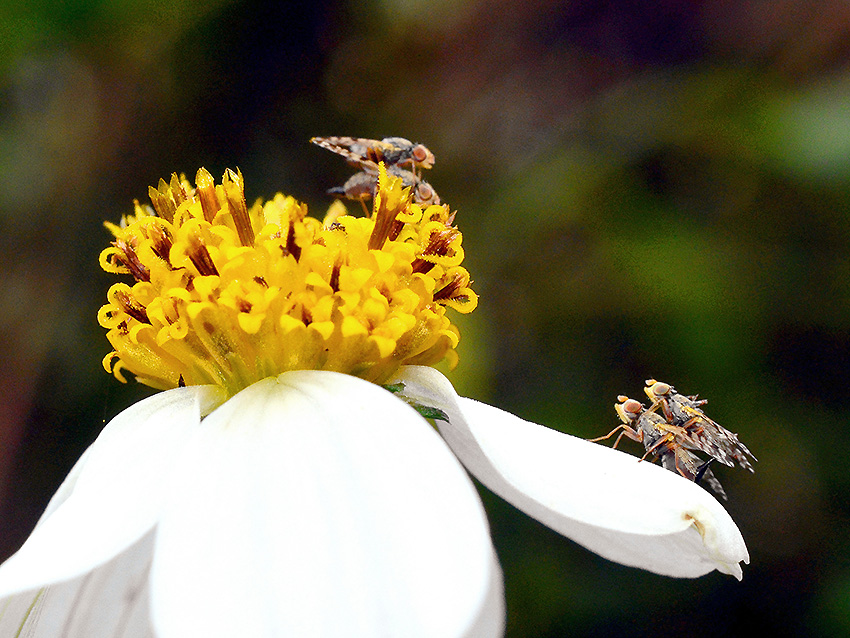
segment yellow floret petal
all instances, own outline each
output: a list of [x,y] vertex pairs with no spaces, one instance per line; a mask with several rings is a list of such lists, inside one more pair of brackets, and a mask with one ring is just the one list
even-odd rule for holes
[[395,263],[395,255],[382,251],[375,250],[371,251],[371,255],[377,263],[377,270],[381,273],[385,273],[389,271]]
[[325,321],[312,323],[308,326],[308,329],[317,333],[326,341],[330,339],[334,332],[335,324],[331,321]]
[[242,313],[240,313],[237,318],[240,327],[246,334],[253,335],[258,333],[264,319],[264,315],[257,315]]
[[304,324],[300,321],[288,315],[282,315],[279,320],[280,326],[284,334],[286,334],[298,328],[304,328]]
[[460,234],[451,224],[455,216],[447,206],[423,206],[414,202],[411,190],[381,164],[371,216],[350,217],[341,203],[332,204],[323,223],[306,216],[306,206],[280,193],[271,200],[247,206],[241,173],[228,171],[218,187],[205,169],[198,170],[195,187],[178,175],[150,190],[152,207],[135,203],[133,212],[117,224],[106,223],[115,240],[99,256],[100,265],[106,272],[133,278],[132,284],[113,284],[97,317],[114,349],[103,360],[104,368],[123,381],[123,372],[131,372],[137,380],[157,388],[213,383],[224,387],[231,394],[263,378],[296,369],[335,370],[382,383],[404,364],[433,365],[444,359],[454,365],[459,332],[446,315],[448,308],[468,313],[478,303],[467,272],[459,265],[463,257]]
[[387,358],[391,356],[395,349],[396,345],[396,340],[383,337],[376,335],[370,336],[370,339],[377,347],[381,358]]
[[361,335],[365,336],[368,335],[368,331],[356,318],[349,316],[343,318],[341,325],[341,333],[343,337],[351,337]]

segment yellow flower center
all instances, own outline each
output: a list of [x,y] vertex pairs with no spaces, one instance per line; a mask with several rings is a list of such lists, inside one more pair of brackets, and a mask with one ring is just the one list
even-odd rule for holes
[[341,202],[333,203],[323,223],[306,216],[306,206],[280,194],[270,201],[246,207],[242,175],[228,170],[219,186],[205,169],[198,170],[195,188],[175,175],[150,190],[153,209],[135,202],[135,214],[123,218],[120,225],[106,224],[116,238],[101,254],[100,263],[106,272],[131,275],[136,283],[114,283],[97,317],[114,349],[104,360],[104,367],[123,382],[123,369],[133,373],[140,382],[162,389],[186,384],[219,384],[231,394],[263,378],[290,370],[307,369],[339,371],[381,384],[404,364],[432,365],[444,359],[454,366],[459,332],[446,316],[447,307],[470,313],[478,303],[467,272],[462,266],[461,233],[452,226],[454,216],[447,206],[422,206],[411,201],[410,190],[381,167],[372,213],[367,219],[348,216]]

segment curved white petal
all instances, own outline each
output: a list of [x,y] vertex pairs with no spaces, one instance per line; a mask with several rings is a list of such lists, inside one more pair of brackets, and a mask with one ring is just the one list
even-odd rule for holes
[[148,579],[153,547],[153,532],[149,532],[143,538],[113,559],[82,576],[37,590],[20,593],[0,601],[0,636],[19,636],[23,638],[93,638],[102,636],[112,638],[153,638],[149,612],[149,594]]
[[531,423],[487,405],[457,396],[448,380],[433,368],[405,367],[397,379],[405,383],[404,394],[429,406],[439,407],[449,415],[450,423],[436,422],[444,438],[466,467],[486,486],[534,518],[606,558],[668,576],[697,577],[716,569],[741,579],[740,561],[749,562],[746,546],[736,525],[721,504],[701,487],[659,467],[618,451]]
[[152,615],[160,637],[304,636],[492,636],[501,634],[503,611],[500,583],[483,507],[467,475],[435,431],[409,407],[379,387],[353,377],[330,372],[300,371],[261,381],[238,394],[204,420],[174,477],[172,498],[159,523],[152,577]]
[[485,600],[479,609],[477,617],[463,636],[463,638],[491,638],[503,636],[505,631],[505,612],[503,578],[502,572],[495,553],[491,557],[490,585]]
[[52,500],[36,528],[18,552],[0,566],[0,597],[74,578],[107,561],[135,542],[155,525],[163,500],[163,493],[171,466],[187,439],[200,423],[201,413],[223,398],[222,391],[211,386],[195,386],[159,393],[132,406],[117,416],[109,423],[75,466]]

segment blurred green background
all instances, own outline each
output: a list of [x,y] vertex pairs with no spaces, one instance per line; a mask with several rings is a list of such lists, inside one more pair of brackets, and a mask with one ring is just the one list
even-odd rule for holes
[[123,386],[101,370],[100,359],[110,349],[94,317],[113,279],[98,270],[97,255],[110,239],[101,221],[116,220],[161,177],[206,166],[218,178],[226,167],[242,168],[249,200],[283,191],[306,201],[319,217],[330,201],[324,192],[351,173],[340,159],[306,142],[312,135],[402,136],[428,144],[438,160],[428,179],[455,210],[481,306],[462,319],[461,365],[450,375],[459,391],[580,437],[599,436],[617,424],[612,406],[618,393],[640,398],[644,379],[654,377],[710,399],[709,414],[736,433],[759,458],[755,475],[725,467],[714,470],[730,495],[729,505],[753,556],[742,583],[716,573],[694,581],[667,579],[605,562],[482,491],[505,575],[509,637],[707,635],[833,636],[850,634],[850,446],[848,442],[850,359],[850,6],[844,1],[708,1],[390,0],[284,3],[169,0],[44,0],[0,5],[0,394],[0,557],[19,547],[57,484],[105,421],[150,391],[133,383]]

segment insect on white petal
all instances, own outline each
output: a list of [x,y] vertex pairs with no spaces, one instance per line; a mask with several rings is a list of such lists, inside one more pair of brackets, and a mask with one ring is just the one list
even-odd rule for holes
[[653,379],[648,379],[644,391],[653,404],[648,410],[653,411],[660,409],[668,423],[680,427],[684,430],[682,441],[688,447],[702,451],[714,459],[733,468],[735,464],[754,473],[752,462],[757,460],[747,447],[740,442],[736,434],[721,426],[706,415],[702,408],[708,401],[704,399],[698,399],[697,395],[688,396],[678,393],[673,386]]

